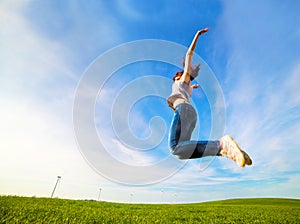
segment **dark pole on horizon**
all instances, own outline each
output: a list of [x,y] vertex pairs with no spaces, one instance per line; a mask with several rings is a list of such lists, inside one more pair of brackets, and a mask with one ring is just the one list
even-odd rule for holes
[[161,189],[161,194],[162,192],[161,200],[163,204],[164,202],[164,192],[165,194],[164,189]]
[[100,197],[102,189],[103,188],[99,188],[99,192],[98,201],[100,201]]
[[177,195],[178,194],[174,193],[174,203],[176,204]]
[[53,196],[59,181],[61,178],[61,176],[57,176],[57,180],[52,193],[51,196],[52,199],[53,197]]
[[130,203],[132,203],[132,198],[134,194],[132,193],[130,193]]

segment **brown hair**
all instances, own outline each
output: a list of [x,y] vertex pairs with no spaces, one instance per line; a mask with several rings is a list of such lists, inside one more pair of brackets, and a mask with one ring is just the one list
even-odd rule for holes
[[[200,64],[199,64],[195,66],[193,65],[191,65],[191,69],[190,80],[193,81],[198,75],[200,68]],[[174,82],[176,78],[176,77],[180,76],[180,78],[183,74],[183,71],[179,72],[178,72],[174,75],[173,80]],[[185,59],[183,56],[182,60],[183,70],[185,66]]]
[[183,75],[184,71],[179,71],[181,72],[175,72],[177,73],[173,76],[173,80],[174,82],[177,77],[181,77]]

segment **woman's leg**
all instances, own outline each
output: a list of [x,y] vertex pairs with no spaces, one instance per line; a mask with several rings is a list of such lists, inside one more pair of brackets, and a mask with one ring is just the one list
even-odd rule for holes
[[173,151],[174,147],[175,148],[179,141],[181,133],[181,124],[180,115],[178,109],[176,109],[173,116],[173,120],[172,120],[169,132],[168,140],[169,142],[169,147],[170,151]]
[[191,136],[196,124],[197,120],[197,116],[196,112],[193,107],[189,104],[180,104],[176,109],[174,115],[172,123],[170,128],[169,139],[169,146],[172,153],[177,156],[181,159],[185,159],[198,158],[206,156],[214,156],[219,155],[219,141],[190,141]]
[[191,105],[184,103],[179,105],[178,105],[175,110],[169,133],[169,147],[171,151],[174,149],[179,142],[188,141],[190,140],[193,131],[195,126],[197,117],[194,109]]
[[185,141],[177,144],[175,148],[173,149],[172,153],[178,157],[180,159],[192,159],[199,158],[207,156],[220,156],[220,146],[219,141]]
[[181,104],[176,108],[170,130],[169,137],[169,143],[170,151],[180,159],[190,159],[199,158],[207,156],[225,156],[236,162],[240,167],[244,167],[246,165],[251,165],[252,161],[249,155],[240,148],[233,138],[227,135],[218,140],[214,141],[191,141],[190,139],[196,123],[197,117],[196,113],[194,109],[191,105],[187,104]]

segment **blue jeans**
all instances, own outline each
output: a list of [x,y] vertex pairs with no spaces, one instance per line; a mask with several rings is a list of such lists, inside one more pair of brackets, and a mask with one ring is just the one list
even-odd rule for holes
[[197,120],[197,115],[195,110],[192,105],[186,103],[182,103],[177,106],[175,110],[169,133],[169,145],[170,151],[180,159],[187,159],[200,158],[206,156],[219,156],[219,141],[191,141],[191,136],[196,124]]

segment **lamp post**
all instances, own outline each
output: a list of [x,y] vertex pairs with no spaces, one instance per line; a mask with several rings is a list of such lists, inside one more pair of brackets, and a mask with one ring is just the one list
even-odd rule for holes
[[132,198],[134,194],[132,193],[130,193],[130,203],[132,203]]
[[57,180],[52,193],[51,196],[52,199],[53,197],[53,196],[59,181],[61,178],[61,176],[57,176]]
[[100,199],[102,188],[99,188],[99,192],[98,201],[100,201]]
[[176,203],[177,194],[175,192],[174,195],[174,203]]
[[162,192],[161,200],[163,204],[164,202],[164,189],[161,189],[161,194]]

